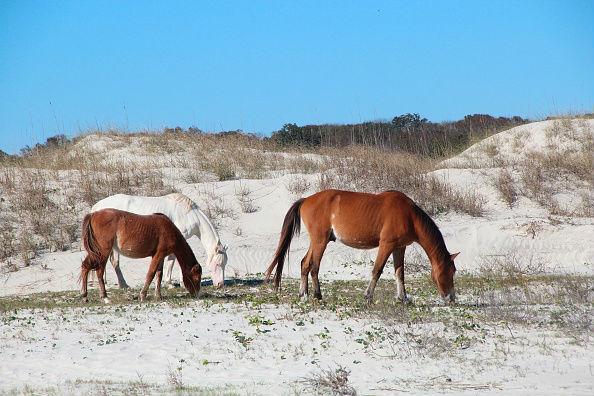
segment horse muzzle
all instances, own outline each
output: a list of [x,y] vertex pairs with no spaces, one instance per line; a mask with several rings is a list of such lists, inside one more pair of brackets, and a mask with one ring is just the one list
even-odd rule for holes
[[443,295],[442,297],[445,303],[447,304],[451,304],[455,303],[455,292],[453,289],[448,293]]

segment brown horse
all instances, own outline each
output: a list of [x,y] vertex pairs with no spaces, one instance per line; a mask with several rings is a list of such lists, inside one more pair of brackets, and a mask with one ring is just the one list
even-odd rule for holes
[[300,232],[300,220],[302,219],[309,233],[310,245],[306,255],[301,262],[301,274],[300,297],[308,298],[308,274],[311,274],[315,298],[322,299],[318,278],[320,263],[328,242],[337,240],[348,246],[359,249],[379,248],[369,285],[365,296],[370,304],[373,299],[374,289],[389,256],[393,255],[397,289],[397,298],[406,303],[407,299],[404,283],[404,258],[406,246],[416,242],[422,246],[428,256],[432,266],[431,277],[436,284],[440,294],[446,302],[453,302],[455,298],[454,283],[453,279],[456,269],[453,261],[458,254],[450,254],[445,245],[442,234],[432,219],[405,194],[395,191],[389,191],[378,194],[373,194],[334,190],[325,190],[295,202],[288,211],[285,217],[278,246],[273,260],[265,273],[265,277],[268,281],[276,266],[274,281],[276,289],[280,287],[284,262],[293,236]]
[[100,296],[108,304],[104,280],[104,275],[106,263],[113,249],[126,256],[132,258],[142,258],[152,256],[152,260],[148,270],[144,286],[140,293],[140,301],[144,300],[150,285],[156,273],[157,277],[155,292],[155,299],[159,300],[161,296],[161,286],[163,263],[165,257],[174,254],[178,260],[182,271],[184,286],[193,297],[197,297],[200,287],[202,270],[185,238],[168,217],[162,214],[144,215],[138,215],[115,209],[104,209],[85,216],[82,229],[82,236],[83,244],[88,254],[81,264],[82,293],[81,297],[87,302],[87,286],[88,274],[90,270],[96,270],[100,289]]

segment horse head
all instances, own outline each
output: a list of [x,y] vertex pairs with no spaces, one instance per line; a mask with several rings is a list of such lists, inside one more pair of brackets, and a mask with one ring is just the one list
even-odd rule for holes
[[457,271],[453,260],[458,256],[459,252],[445,257],[432,265],[431,276],[438,289],[440,295],[447,304],[455,302],[454,274]]
[[201,286],[201,282],[202,270],[201,266],[196,262],[196,264],[192,266],[187,277],[184,273],[183,282],[186,288],[192,297],[197,297]]

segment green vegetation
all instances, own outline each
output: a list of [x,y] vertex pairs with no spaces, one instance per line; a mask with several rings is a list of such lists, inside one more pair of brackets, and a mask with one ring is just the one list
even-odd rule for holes
[[183,396],[187,395],[206,396],[216,396],[220,395],[229,396],[243,394],[238,390],[230,386],[224,387],[211,387],[213,388],[190,386],[173,386],[149,383],[140,378],[138,380],[122,382],[103,380],[90,381],[84,380],[69,381],[59,386],[40,388],[34,388],[27,385],[26,386],[5,391],[0,391],[0,395],[6,396],[29,395],[56,395],[73,394],[100,395],[116,394],[119,395],[170,395]]
[[440,157],[459,151],[476,141],[503,130],[529,122],[521,117],[495,117],[484,114],[466,115],[464,119],[452,122],[435,123],[423,118],[418,114],[407,113],[393,118],[391,122],[381,121],[373,121],[354,124],[331,124],[298,126],[293,123],[286,124],[279,130],[273,133],[271,140],[282,146],[327,147],[342,147],[350,145],[360,145],[376,147],[383,149],[398,150],[423,156]]
[[[587,276],[553,275],[525,275],[517,274],[513,276],[493,277],[462,275],[455,278],[459,303],[445,307],[438,297],[434,286],[428,276],[409,276],[406,282],[407,289],[413,300],[413,304],[400,304],[394,297],[395,287],[392,280],[380,280],[373,305],[369,307],[363,297],[367,281],[335,281],[322,283],[323,301],[318,301],[312,298],[305,303],[298,298],[298,281],[290,279],[285,280],[282,291],[275,293],[269,285],[261,284],[256,280],[237,280],[231,285],[222,290],[208,286],[202,287],[199,301],[191,299],[184,289],[163,290],[163,301],[139,303],[137,289],[124,290],[110,289],[109,294],[112,304],[107,306],[101,302],[96,290],[90,290],[90,303],[83,303],[76,292],[72,291],[40,293],[23,296],[0,297],[0,309],[2,321],[21,320],[21,311],[28,309],[41,309],[89,308],[110,310],[137,309],[163,304],[179,307],[194,307],[198,304],[212,305],[230,303],[258,308],[263,305],[288,305],[297,316],[320,310],[332,311],[340,317],[368,317],[405,323],[426,323],[439,321],[446,325],[453,325],[470,320],[470,327],[476,322],[491,322],[501,320],[525,323],[554,318],[553,323],[560,327],[581,326],[585,329],[591,328],[588,313],[592,306],[593,298],[591,286],[594,282],[594,277]],[[261,334],[267,332],[267,326],[275,324],[269,319],[256,314],[247,318],[249,324],[257,328]],[[246,348],[250,341],[241,333],[234,336]]]

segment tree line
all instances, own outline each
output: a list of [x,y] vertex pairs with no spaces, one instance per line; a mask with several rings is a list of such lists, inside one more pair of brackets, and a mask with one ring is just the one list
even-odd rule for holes
[[273,132],[270,139],[281,146],[340,147],[354,144],[359,145],[373,146],[390,150],[400,150],[428,156],[441,156],[469,145],[474,141],[506,129],[530,122],[520,117],[495,117],[485,114],[479,114],[467,115],[461,120],[450,122],[432,122],[416,113],[408,113],[394,117],[391,121],[372,121],[354,124],[328,124],[299,126],[293,123],[285,124],[280,130]]
[[[222,137],[236,135],[242,138],[263,140],[280,147],[341,147],[351,145],[371,146],[389,150],[398,150],[433,157],[443,156],[464,148],[473,142],[503,130],[529,122],[530,121],[517,116],[511,117],[495,117],[485,114],[468,115],[460,120],[449,122],[432,122],[416,113],[407,113],[395,117],[390,121],[370,121],[353,124],[327,124],[298,126],[294,123],[288,123],[267,137],[238,130],[217,132],[209,135],[216,137]],[[32,147],[28,146],[21,149],[20,155],[26,157],[42,150],[63,147],[77,140],[60,134],[48,138],[45,143],[38,143]],[[162,133],[204,134],[205,132],[195,127],[183,128],[178,126],[173,128],[163,128]],[[0,158],[8,156],[4,153],[0,152]]]

